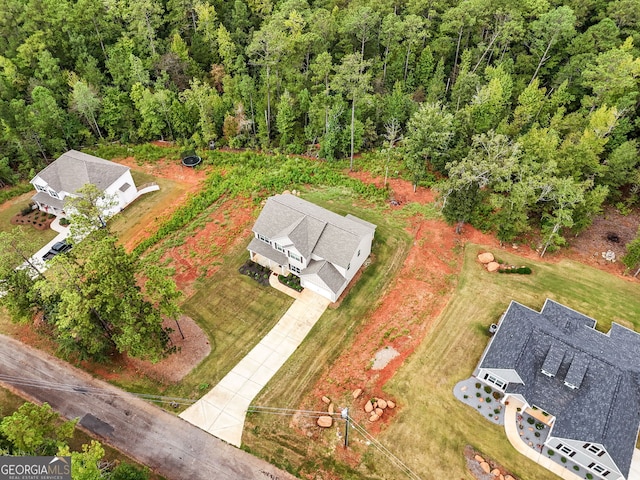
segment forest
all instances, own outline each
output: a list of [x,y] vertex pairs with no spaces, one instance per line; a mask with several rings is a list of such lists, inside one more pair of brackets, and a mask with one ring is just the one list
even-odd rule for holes
[[638,202],[640,189],[637,136],[640,129],[638,94],[640,71],[640,0],[375,0],[233,0],[4,0],[0,15],[0,181],[6,186],[28,178],[65,150],[109,142],[138,143],[159,139],[175,141],[186,149],[227,146],[287,154],[307,154],[330,162],[349,157],[351,169],[358,167],[359,152],[376,152],[382,163],[399,162],[416,187],[433,184],[439,189],[444,216],[452,223],[466,222],[495,231],[501,240],[512,241],[534,229],[542,233],[541,252],[563,245],[566,233],[579,234],[607,202],[626,212]]

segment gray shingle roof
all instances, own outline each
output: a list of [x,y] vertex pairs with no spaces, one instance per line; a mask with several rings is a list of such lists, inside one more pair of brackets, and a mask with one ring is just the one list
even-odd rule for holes
[[275,250],[265,243],[255,238],[254,237],[247,248],[249,250],[255,252],[264,257],[276,262],[279,265],[287,265],[288,261],[287,257],[282,253]]
[[313,253],[335,265],[346,268],[356,252],[362,238],[367,235],[371,235],[376,226],[361,220],[356,221],[354,217],[344,217],[290,194],[271,196],[267,201],[253,228],[254,232],[265,236],[271,239],[286,236],[291,240],[296,248],[306,259]]
[[63,210],[64,208],[64,202],[61,200],[55,198],[46,193],[42,192],[37,192],[32,198],[33,201],[36,201],[42,204],[45,204],[52,207]]
[[342,276],[338,270],[328,262],[323,260],[324,261],[311,261],[306,269],[301,272],[301,279],[308,275],[317,274],[322,281],[331,291],[335,293],[339,292],[347,280],[346,278]]
[[[513,301],[501,322],[481,363],[480,368],[496,368],[515,369],[525,384],[509,383],[507,393],[521,394],[528,402],[557,417],[552,433],[556,437],[602,444],[624,475],[628,474],[640,423],[640,335],[614,323],[608,335],[595,330],[595,320],[551,300],[547,300],[540,314]],[[562,356],[553,378],[541,373],[543,366],[555,369],[555,362]],[[567,387],[566,382],[579,388]]]
[[72,194],[89,182],[104,191],[130,168],[97,157],[74,150],[69,150],[36,175],[43,180],[53,189],[57,192],[64,191]]

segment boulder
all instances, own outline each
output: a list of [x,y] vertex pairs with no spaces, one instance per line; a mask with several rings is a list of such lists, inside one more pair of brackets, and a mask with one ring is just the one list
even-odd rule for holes
[[317,425],[320,427],[324,428],[328,428],[332,426],[333,420],[331,416],[319,416],[317,420]]
[[330,405],[331,401],[327,396],[322,396],[322,398],[321,398],[324,403],[328,405],[329,403]]
[[494,256],[493,254],[489,252],[485,252],[478,255],[478,260],[483,264],[487,264],[494,261]]
[[506,475],[504,478],[504,480],[514,480],[514,478],[510,475]]
[[354,400],[358,398],[362,393],[362,389],[358,388],[359,389],[354,390],[352,394]]
[[396,405],[394,401],[389,400],[388,402],[387,400],[387,407],[391,409],[394,409]]
[[372,404],[374,408],[377,408],[378,406],[378,402],[376,399]]
[[485,461],[483,457],[477,454],[474,457],[474,458],[477,462],[482,463]]
[[499,477],[500,480],[505,480],[505,478],[503,474],[500,474]]
[[487,264],[486,267],[489,272],[494,272],[498,270],[500,266],[497,262],[492,261]]
[[368,401],[367,401],[364,407],[364,409],[366,413],[370,413],[372,412],[374,408],[373,405],[370,400]]
[[291,191],[287,189],[288,190],[284,190],[282,193],[283,195],[290,194],[291,194]]
[[369,421],[372,422],[376,422],[380,418],[377,414],[373,413],[369,418]]
[[375,411],[375,412],[380,418],[383,414],[383,410],[380,408],[376,408]]
[[480,466],[485,473],[490,473],[491,469],[490,465],[485,461],[480,464]]
[[387,408],[387,403],[386,401],[382,399],[378,399],[377,402],[378,409],[379,408],[383,409]]
[[496,477],[499,477],[500,473],[500,470],[496,468],[494,468],[490,473]]
[[328,407],[328,413],[331,414],[335,413],[335,408],[333,403],[330,403]]

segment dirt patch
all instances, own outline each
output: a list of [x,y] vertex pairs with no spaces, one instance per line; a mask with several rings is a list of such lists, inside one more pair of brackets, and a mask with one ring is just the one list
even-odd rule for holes
[[[437,195],[433,190],[425,188],[418,188],[415,192],[411,183],[401,179],[393,178],[387,179],[387,185],[389,189],[389,199],[395,207],[411,202],[415,202],[423,204],[431,203],[435,200]],[[384,177],[373,177],[370,173],[365,171],[355,172],[351,172],[345,171],[350,177],[355,178],[365,183],[373,184],[382,189],[384,185]]]
[[186,237],[183,244],[169,249],[165,252],[163,257],[175,270],[174,279],[178,287],[187,297],[194,292],[193,284],[199,276],[209,277],[217,271],[224,255],[225,255],[240,243],[247,241],[251,234],[251,229],[254,219],[253,215],[254,207],[249,199],[235,198],[223,203],[212,213],[206,218],[206,223],[201,229]]
[[[478,480],[496,480],[496,478],[503,478],[507,480],[516,480],[518,479],[508,472],[499,464],[492,459],[487,457],[474,449],[471,446],[467,445],[464,450],[464,454],[467,466],[472,475]],[[487,472],[481,467],[484,463],[489,470],[489,472]]]
[[116,162],[138,171],[152,175],[156,177],[169,179],[184,186],[184,190],[172,201],[159,204],[142,216],[137,222],[138,227],[135,233],[129,237],[123,245],[126,250],[130,251],[143,240],[151,236],[160,226],[167,219],[192,196],[200,190],[207,176],[207,169],[194,169],[182,166],[180,162],[164,160],[151,164],[138,165],[133,157],[122,159],[117,159]]
[[165,359],[155,364],[133,358],[127,358],[127,370],[142,374],[166,384],[178,382],[184,377],[210,353],[211,347],[207,336],[194,320],[184,314],[179,320],[177,325],[173,320],[166,320],[163,325],[173,330],[170,336],[172,344],[178,350]]

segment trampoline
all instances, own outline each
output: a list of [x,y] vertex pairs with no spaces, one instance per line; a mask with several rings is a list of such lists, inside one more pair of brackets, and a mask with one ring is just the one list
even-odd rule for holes
[[182,159],[182,164],[185,166],[190,167],[194,167],[201,163],[202,160],[200,156],[195,155],[191,155],[193,156],[188,156]]

